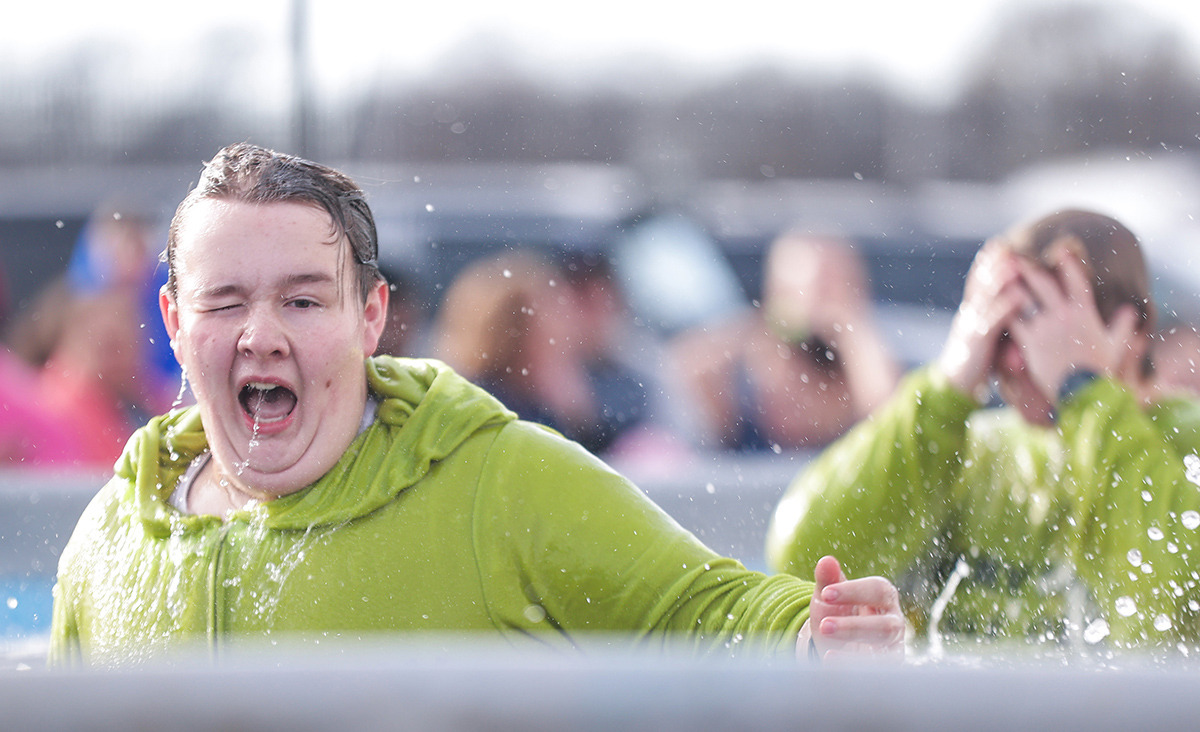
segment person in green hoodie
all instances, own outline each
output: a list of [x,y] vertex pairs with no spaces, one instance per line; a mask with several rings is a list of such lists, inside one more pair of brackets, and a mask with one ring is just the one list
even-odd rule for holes
[[633,647],[686,647],[698,654],[903,654],[903,622],[894,585],[876,576],[847,581],[833,558],[817,561],[813,583],[785,575],[768,577],[712,552],[645,498],[638,489],[580,447],[539,425],[522,421],[497,400],[436,361],[372,357],[385,323],[388,286],[378,274],[375,226],[363,193],[348,177],[322,165],[241,143],[219,151],[175,213],[166,244],[169,278],[159,301],[172,346],[191,383],[197,405],[156,417],[132,437],[110,480],[86,509],[59,562],[50,652],[51,663],[124,666],[201,645],[214,654],[268,640],[354,640],[386,632],[429,632],[466,639],[485,633],[522,645],[574,648],[617,634]]
[[[878,573],[898,581],[907,617],[917,632],[935,643],[944,637],[1030,641],[1083,648],[1158,650],[1195,647],[1200,638],[1200,593],[1195,570],[1200,521],[1200,405],[1194,400],[1156,392],[1148,354],[1156,323],[1147,270],[1136,236],[1120,222],[1092,211],[1066,210],[1020,225],[986,243],[975,258],[945,346],[936,362],[909,375],[888,404],[817,457],[794,481],[776,509],[768,533],[768,563],[774,570],[798,572],[823,552],[836,552],[849,571]],[[993,379],[1007,407],[981,409]]]

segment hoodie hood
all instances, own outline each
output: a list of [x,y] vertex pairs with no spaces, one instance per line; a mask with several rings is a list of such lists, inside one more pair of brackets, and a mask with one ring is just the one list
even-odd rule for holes
[[[297,492],[233,514],[275,529],[301,529],[347,521],[374,511],[425,476],[433,462],[445,458],[476,431],[515,420],[516,415],[487,393],[436,360],[381,357],[366,360],[368,387],[379,403],[375,421],[352,442],[341,459],[317,482]],[[190,407],[155,418],[134,434],[115,468],[117,477],[127,480],[146,530],[153,535],[163,536],[221,521],[220,517],[184,515],[166,502],[191,460],[209,448],[197,407]]]

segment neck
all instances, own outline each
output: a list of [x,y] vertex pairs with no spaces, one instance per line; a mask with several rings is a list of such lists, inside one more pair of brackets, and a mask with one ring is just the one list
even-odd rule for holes
[[256,491],[219,466],[214,455],[197,476],[188,499],[190,512],[196,514],[204,514],[221,516],[244,509],[256,502],[260,503],[269,500],[270,496]]

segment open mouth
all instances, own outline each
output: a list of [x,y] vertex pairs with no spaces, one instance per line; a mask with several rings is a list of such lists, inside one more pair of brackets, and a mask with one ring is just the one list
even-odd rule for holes
[[243,410],[258,423],[267,423],[282,420],[292,413],[297,403],[297,397],[291,390],[280,385],[260,382],[250,382],[241,389],[238,398]]

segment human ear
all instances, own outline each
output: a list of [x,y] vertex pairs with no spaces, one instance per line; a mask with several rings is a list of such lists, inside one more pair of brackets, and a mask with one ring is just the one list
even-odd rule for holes
[[168,290],[168,285],[160,287],[159,300],[160,311],[166,331],[168,335],[171,347],[178,361],[180,357],[177,336],[179,329],[178,309],[173,297]]
[[386,281],[380,279],[372,287],[368,294],[364,307],[363,352],[369,356],[374,354],[386,325],[389,295],[389,287]]
[[1150,339],[1143,329],[1140,314],[1132,304],[1122,304],[1116,310],[1108,326],[1111,341],[1119,348],[1117,372],[1121,378],[1129,383],[1138,383],[1142,371],[1142,366],[1150,347]]

